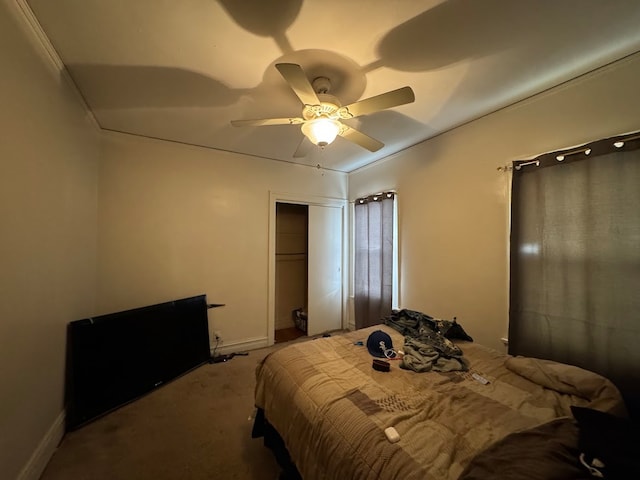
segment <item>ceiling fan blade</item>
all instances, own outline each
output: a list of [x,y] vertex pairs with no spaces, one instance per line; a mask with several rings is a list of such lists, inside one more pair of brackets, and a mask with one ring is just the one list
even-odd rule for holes
[[341,117],[346,111],[346,115],[342,118],[350,118],[359,116],[405,104],[411,103],[415,100],[415,96],[413,90],[407,86],[359,101],[341,108]]
[[318,97],[307,77],[300,65],[288,63],[280,63],[275,65],[278,70],[296,94],[303,104],[312,105],[317,105],[321,103]]
[[302,158],[306,156],[314,146],[312,142],[304,134],[301,140],[293,155],[294,158]]
[[268,119],[258,119],[236,120],[232,120],[231,123],[234,126],[259,126],[272,125],[295,124],[300,124],[305,121],[301,118],[272,118]]
[[339,135],[348,140],[372,152],[378,151],[380,149],[385,145],[383,143],[373,138],[368,136],[361,132],[344,124],[342,124],[348,128],[345,129],[343,128]]

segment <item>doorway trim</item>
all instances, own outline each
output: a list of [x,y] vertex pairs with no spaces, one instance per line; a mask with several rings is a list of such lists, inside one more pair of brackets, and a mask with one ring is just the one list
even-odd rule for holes
[[348,278],[347,265],[348,247],[347,234],[348,230],[347,205],[348,200],[328,197],[270,191],[269,212],[268,251],[268,274],[267,337],[269,347],[275,343],[275,290],[276,278],[275,274],[276,266],[276,203],[288,203],[304,205],[312,205],[341,208],[342,213],[342,230],[343,234],[342,245],[342,328],[345,328],[346,321],[347,282]]

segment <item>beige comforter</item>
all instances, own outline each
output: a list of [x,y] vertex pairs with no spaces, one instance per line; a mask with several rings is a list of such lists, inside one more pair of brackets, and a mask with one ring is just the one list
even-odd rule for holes
[[[401,348],[404,339],[398,332],[385,326],[378,326],[341,335],[313,340],[288,346],[269,355],[257,368],[256,405],[264,410],[266,418],[282,436],[294,462],[305,480],[324,479],[404,479],[456,479],[476,453],[512,432],[530,428],[558,417],[571,415],[569,405],[574,404],[619,413],[624,412],[624,406],[616,387],[603,377],[578,368],[547,361],[507,356],[477,344],[463,342],[459,344],[470,363],[470,372],[420,373],[400,369],[397,361],[393,361],[390,373],[379,372],[371,368],[372,358],[364,347],[353,344],[361,339],[365,344],[370,331],[381,329],[391,334],[395,348]],[[399,432],[400,442],[390,443],[383,431],[391,425]],[[474,379],[471,373],[478,373],[491,382],[485,385]]]

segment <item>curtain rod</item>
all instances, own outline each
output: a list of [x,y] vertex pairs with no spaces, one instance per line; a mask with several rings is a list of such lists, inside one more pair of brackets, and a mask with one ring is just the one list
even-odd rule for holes
[[354,203],[362,204],[371,201],[377,201],[384,197],[391,198],[396,195],[396,192],[392,190],[389,190],[369,195],[365,197],[361,197],[356,199]]
[[640,131],[624,134],[587,143],[579,147],[575,147],[549,152],[539,155],[533,159],[521,161],[513,161],[512,163],[497,167],[497,171],[504,172],[518,170],[525,166],[532,165],[540,166],[542,160],[546,164],[544,165],[549,166],[549,161],[552,157],[558,162],[566,161],[567,157],[583,153],[587,156],[595,151],[596,155],[624,149],[635,149],[640,148],[640,142],[636,142],[630,146],[629,143],[640,139]]

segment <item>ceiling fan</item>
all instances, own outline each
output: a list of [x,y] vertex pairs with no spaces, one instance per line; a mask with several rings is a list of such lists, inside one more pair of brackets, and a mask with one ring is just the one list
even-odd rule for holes
[[[256,126],[289,124],[294,125],[301,125],[301,132],[314,144],[323,148],[332,142],[338,135],[372,152],[376,151],[383,147],[383,143],[345,124],[341,120],[348,119],[413,102],[415,98],[414,93],[411,88],[407,86],[343,106],[336,97],[330,94],[330,80],[325,77],[317,77],[311,83],[300,65],[289,63],[280,63],[275,65],[278,70],[304,105],[301,117],[236,120],[231,121],[232,126]],[[305,156],[301,144],[295,152],[294,157]]]

